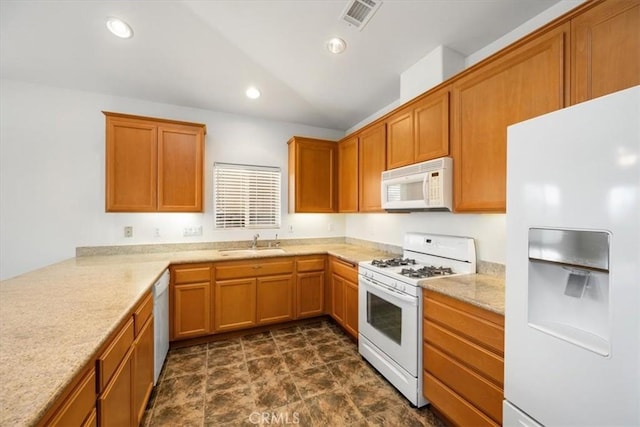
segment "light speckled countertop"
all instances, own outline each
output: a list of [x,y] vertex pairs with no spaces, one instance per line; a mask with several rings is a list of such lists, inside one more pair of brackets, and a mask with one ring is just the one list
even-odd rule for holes
[[[225,255],[223,250],[195,250],[145,254],[77,257],[0,282],[0,426],[34,425],[55,401],[68,383],[74,378],[165,269],[172,263],[205,262],[261,257],[242,255]],[[278,256],[292,256],[323,253],[328,253],[355,263],[390,255],[382,251],[350,244],[330,244],[326,245],[303,245],[282,247],[286,252]]]
[[422,287],[426,289],[435,291],[469,303],[492,312],[499,314],[504,315],[504,297],[505,283],[502,277],[479,274],[473,274],[471,275],[465,275],[440,278],[423,282]]
[[[167,267],[174,263],[209,262],[263,257],[259,253],[255,255],[230,255],[221,250],[211,249],[119,255],[83,256],[71,259],[0,282],[0,426],[34,425],[61,394],[65,387],[80,371]],[[504,313],[504,281],[493,276],[471,275],[432,280],[425,287],[463,300],[498,313]],[[296,256],[327,253],[354,263],[371,259],[390,257],[390,253],[375,248],[345,243],[329,243],[283,246],[285,253],[271,256]]]

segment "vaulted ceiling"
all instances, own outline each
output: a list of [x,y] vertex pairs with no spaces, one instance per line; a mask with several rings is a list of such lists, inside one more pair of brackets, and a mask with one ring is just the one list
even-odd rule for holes
[[[0,5],[0,77],[205,109],[228,112],[344,130],[399,98],[400,74],[441,44],[467,57],[560,0],[385,0],[367,25],[360,31],[339,19],[348,0],[148,0],[126,1],[72,0],[1,0]],[[105,21],[109,15],[121,18],[133,27],[134,37],[126,40],[117,38],[107,31]],[[347,51],[338,55],[329,54],[324,43],[334,35],[347,41]],[[259,86],[263,97],[252,101],[243,94],[248,85]]]

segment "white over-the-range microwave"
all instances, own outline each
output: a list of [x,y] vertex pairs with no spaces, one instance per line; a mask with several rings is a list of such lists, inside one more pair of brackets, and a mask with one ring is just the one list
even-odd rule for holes
[[390,211],[414,211],[425,210],[452,211],[452,157],[443,157],[423,162],[382,172],[381,183],[381,199],[383,209]]

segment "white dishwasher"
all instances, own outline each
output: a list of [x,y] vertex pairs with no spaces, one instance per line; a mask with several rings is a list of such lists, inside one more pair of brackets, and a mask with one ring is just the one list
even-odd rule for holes
[[169,270],[165,270],[157,281],[153,286],[154,304],[154,385],[156,385],[164,362],[169,349],[169,294],[168,290],[169,286]]

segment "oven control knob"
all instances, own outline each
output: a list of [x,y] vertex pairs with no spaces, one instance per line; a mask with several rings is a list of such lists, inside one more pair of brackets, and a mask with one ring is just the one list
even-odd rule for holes
[[393,288],[397,288],[397,282],[393,281],[395,282],[392,282],[392,286]]
[[399,288],[401,291],[405,291],[405,285],[403,284],[401,284]]

